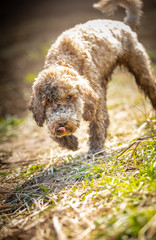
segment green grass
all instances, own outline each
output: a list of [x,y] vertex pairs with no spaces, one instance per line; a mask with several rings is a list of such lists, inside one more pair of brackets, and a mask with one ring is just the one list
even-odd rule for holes
[[26,169],[25,170],[22,174],[23,177],[30,176],[35,173],[39,171],[38,170],[44,169],[42,168],[46,165],[44,164],[40,165],[36,164],[34,165],[33,165]]
[[[22,185],[17,187],[16,192],[18,198],[16,201],[16,195],[11,196],[12,211],[16,209],[18,218],[19,216],[16,206],[19,200],[23,205],[18,209],[25,208],[25,215],[23,211],[21,217],[23,218],[29,214],[37,213],[37,217],[45,219],[44,221],[49,221],[51,214],[59,209],[60,219],[75,219],[75,223],[71,221],[70,226],[66,222],[62,223],[68,239],[75,239],[74,231],[82,232],[85,228],[84,224],[82,225],[78,215],[81,214],[85,216],[85,221],[89,221],[93,226],[88,233],[86,239],[106,239],[110,240],[114,239],[118,240],[135,239],[139,239],[154,240],[156,232],[153,228],[151,233],[152,224],[155,218],[156,210],[156,137],[152,136],[133,140],[126,149],[118,152],[111,157],[93,158],[89,160],[83,161],[76,159],[69,155],[62,165],[58,162],[54,168],[55,172],[51,175],[49,171],[51,167],[47,165],[32,165],[24,170],[22,174],[28,180]],[[54,185],[56,181],[61,182],[56,187],[66,183],[66,188],[60,189],[56,195],[53,191],[52,185],[48,183],[51,179]],[[16,214],[12,219],[16,218]]]
[[22,122],[23,124],[24,119],[22,118],[18,118],[14,116],[10,116],[6,118],[1,118],[0,121],[0,139],[3,139],[8,138],[14,136],[16,136],[16,130],[15,132],[16,127],[20,125]]
[[33,73],[28,73],[25,77],[25,81],[28,83],[33,83],[34,82],[36,77],[37,77],[37,75]]
[[[114,239],[123,240],[131,238],[136,238],[140,235],[141,230],[150,220],[156,213],[156,137],[142,142],[135,152],[136,164],[134,161],[134,149],[130,149],[116,161],[115,157],[113,158],[107,163],[100,161],[98,165],[92,166],[90,174],[94,180],[94,184],[87,181],[88,185],[86,188],[86,197],[88,192],[92,192],[93,204],[100,205],[102,204],[104,208],[111,207],[110,210],[103,211],[94,219],[96,226],[95,230],[90,235],[95,239],[103,239],[104,236],[110,239]],[[94,188],[90,187],[94,185]]]
[[150,58],[150,59],[155,60],[156,60],[156,50],[154,49],[148,49],[147,52]]

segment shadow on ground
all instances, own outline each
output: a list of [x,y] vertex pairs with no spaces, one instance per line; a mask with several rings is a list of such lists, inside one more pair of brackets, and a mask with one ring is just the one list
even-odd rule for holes
[[[11,191],[11,192],[7,197],[4,204],[8,205],[9,210],[8,211],[13,213],[14,211],[28,210],[35,207],[39,207],[39,202],[41,201],[50,203],[49,202],[53,199],[52,195],[59,198],[59,194],[63,192],[71,190],[78,185],[82,184],[85,178],[91,179],[92,178],[89,174],[91,167],[95,165],[100,161],[107,162],[111,160],[111,155],[112,157],[116,152],[109,154],[104,153],[97,157],[86,157],[86,155],[79,156],[74,158],[70,155],[65,156],[62,158],[55,160],[53,164],[49,163],[46,167],[44,166],[40,166],[36,174],[32,175],[33,167],[30,168],[23,176],[27,178],[25,182],[19,186],[17,185],[15,189]],[[37,168],[37,165],[34,166]]]

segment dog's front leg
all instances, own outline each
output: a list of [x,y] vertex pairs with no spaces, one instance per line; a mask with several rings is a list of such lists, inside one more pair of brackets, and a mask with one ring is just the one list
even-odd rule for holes
[[106,104],[106,98],[105,96],[101,96],[100,103],[99,103],[96,115],[92,121],[91,120],[89,131],[89,136],[90,134],[89,141],[89,152],[88,154],[90,155],[100,151],[103,150],[104,146],[105,139],[107,135],[107,130],[109,122],[107,109]]
[[51,138],[60,145],[60,146],[74,151],[78,149],[78,141],[77,137],[73,135],[68,135],[70,136],[56,137]]

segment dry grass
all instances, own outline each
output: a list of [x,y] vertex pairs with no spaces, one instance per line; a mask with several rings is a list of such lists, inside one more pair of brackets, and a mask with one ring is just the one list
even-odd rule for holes
[[[2,164],[1,173],[1,202],[0,206],[1,220],[1,235],[0,239],[49,239],[56,239],[60,240],[71,239],[77,240],[84,239],[123,239],[147,239],[154,240],[156,232],[156,220],[155,216],[156,212],[156,180],[155,175],[156,147],[154,134],[156,133],[155,124],[155,114],[147,100],[139,93],[132,77],[120,71],[115,74],[109,86],[108,99],[109,116],[111,121],[108,136],[106,143],[106,152],[99,158],[96,156],[90,159],[85,159],[85,154],[87,151],[87,124],[83,121],[80,129],[78,129],[77,134],[80,140],[80,149],[74,152],[61,149],[49,138],[45,128],[38,128],[29,115],[16,129],[16,137],[8,138],[3,141],[1,145],[1,160]],[[145,136],[151,136],[151,138],[143,138],[132,143],[132,140]]]

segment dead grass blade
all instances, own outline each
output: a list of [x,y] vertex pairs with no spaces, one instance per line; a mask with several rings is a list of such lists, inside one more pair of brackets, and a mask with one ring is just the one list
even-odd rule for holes
[[54,216],[53,219],[53,225],[57,235],[57,239],[60,240],[66,240],[67,239],[65,234],[63,233],[61,223],[60,224],[59,220],[57,216]]

